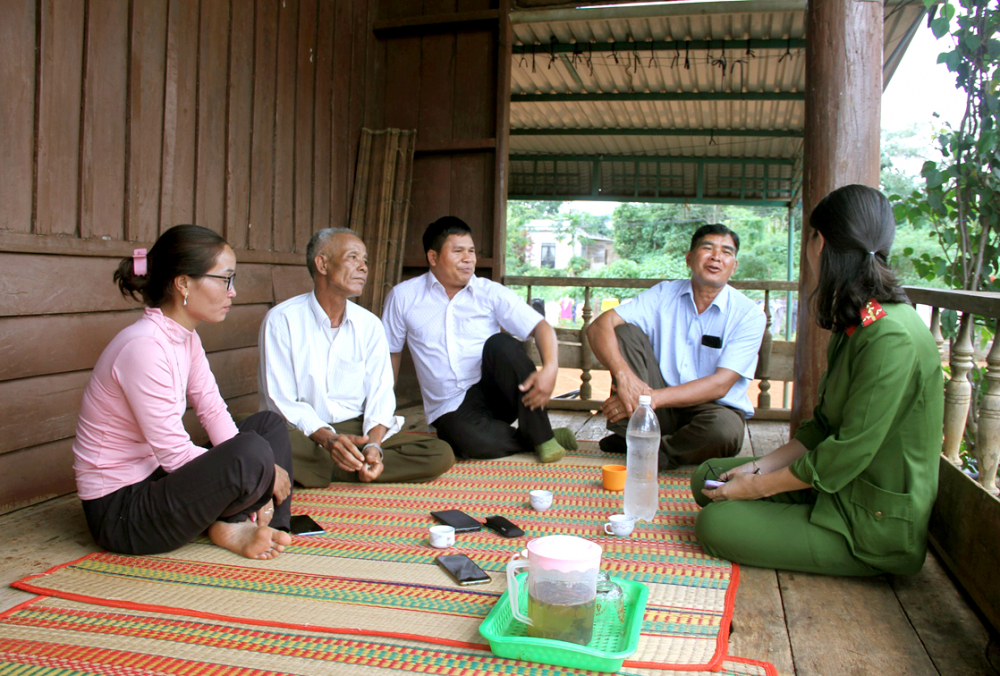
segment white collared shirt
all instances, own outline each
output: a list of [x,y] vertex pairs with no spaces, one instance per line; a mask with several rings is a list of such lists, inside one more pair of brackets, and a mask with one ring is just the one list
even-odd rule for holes
[[[699,315],[694,300],[690,279],[661,283],[640,294],[631,302],[614,308],[621,319],[639,327],[650,340],[664,379],[668,386],[674,386],[712,375],[719,367],[731,370],[742,376],[717,403],[741,410],[748,419],[755,412],[746,391],[754,375],[766,321],[763,311],[745,295],[729,286],[724,287],[705,311]],[[713,347],[702,344],[705,336],[721,339],[721,347]]]
[[378,425],[384,425],[392,432],[398,427],[395,417],[394,379],[384,330],[377,316],[348,300],[340,330],[331,329],[329,318],[312,291],[279,304],[268,312],[261,326],[259,341],[260,349],[259,387],[262,409],[280,413],[287,422],[308,436],[324,426],[364,416],[363,434]]
[[483,346],[487,339],[503,330],[524,341],[544,318],[511,290],[498,283],[476,276],[450,300],[444,288],[432,273],[427,273],[396,285],[387,296],[383,318],[390,353],[399,353],[407,343],[414,361],[424,403],[426,418],[429,423],[460,406],[468,389],[481,380]]

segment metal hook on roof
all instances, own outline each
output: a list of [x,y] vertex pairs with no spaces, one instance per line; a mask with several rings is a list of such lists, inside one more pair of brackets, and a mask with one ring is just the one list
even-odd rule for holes
[[793,54],[791,52],[791,40],[790,36],[787,40],[786,48],[786,52],[778,59],[778,63],[781,63],[784,59],[793,57]]
[[593,43],[588,43],[588,54],[586,58],[586,63],[589,68],[591,77],[595,76],[594,75],[593,58]]
[[747,38],[747,45],[745,53],[745,56],[749,58],[755,58],[755,54],[751,47],[751,39]]
[[614,59],[616,65],[620,63],[619,60],[617,53],[616,42],[612,40],[611,50],[612,48],[612,56]]
[[676,53],[671,62],[670,68],[674,68],[679,62],[680,56],[680,50],[679,43],[675,41],[675,49]]
[[714,129],[713,129],[711,130],[710,131],[710,137],[709,146],[711,146],[718,145],[715,139],[714,138]]
[[689,60],[690,45],[689,41],[685,41],[685,56],[684,67],[686,70],[690,70],[690,58]]
[[554,35],[550,39],[549,50],[550,58],[548,66],[548,69],[551,69],[552,65],[557,59],[555,52],[555,46],[558,42],[558,40]]

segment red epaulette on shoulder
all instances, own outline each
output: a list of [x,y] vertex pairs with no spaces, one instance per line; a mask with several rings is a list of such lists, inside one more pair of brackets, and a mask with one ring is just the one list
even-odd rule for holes
[[883,317],[887,316],[887,314],[880,304],[873,298],[867,304],[861,311],[861,324],[866,327]]

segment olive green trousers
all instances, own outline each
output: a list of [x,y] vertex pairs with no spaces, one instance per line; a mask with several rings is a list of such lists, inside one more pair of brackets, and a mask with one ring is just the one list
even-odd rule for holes
[[[425,482],[432,480],[447,471],[454,463],[455,459],[450,445],[434,436],[421,434],[397,433],[382,443],[384,470],[373,483]],[[297,429],[290,429],[289,433],[295,481],[308,488],[327,487],[332,481],[347,482],[359,482],[357,473],[343,470],[334,463],[328,451],[314,442]],[[363,421],[359,418],[332,424],[336,431],[341,434],[362,435]]]
[[848,541],[843,535],[811,523],[810,517],[815,499],[813,489],[788,492],[753,501],[711,501],[701,493],[710,465],[719,475],[753,459],[741,457],[712,459],[700,465],[691,477],[691,490],[701,509],[696,522],[697,539],[705,551],[715,557],[757,567],[842,576],[871,576],[883,572],[858,559],[852,554]]

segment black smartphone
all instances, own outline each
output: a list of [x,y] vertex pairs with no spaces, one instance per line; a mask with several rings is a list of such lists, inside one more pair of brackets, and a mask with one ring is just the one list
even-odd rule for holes
[[442,523],[453,527],[456,533],[472,532],[481,530],[481,523],[470,516],[459,510],[445,510],[441,511],[430,512],[433,517]]
[[436,557],[437,564],[443,568],[458,584],[463,586],[489,583],[492,578],[467,556],[462,554],[444,555]]
[[524,535],[524,531],[520,528],[504,517],[500,516],[490,516],[485,521],[485,525],[489,528],[495,531],[504,537],[509,538],[520,537]]
[[295,535],[302,535],[306,536],[313,535],[320,535],[325,533],[325,530],[308,515],[293,515],[290,520],[290,532]]

